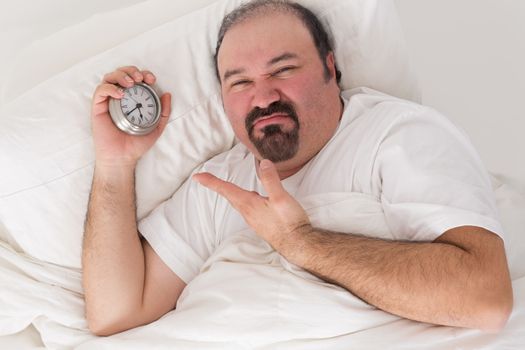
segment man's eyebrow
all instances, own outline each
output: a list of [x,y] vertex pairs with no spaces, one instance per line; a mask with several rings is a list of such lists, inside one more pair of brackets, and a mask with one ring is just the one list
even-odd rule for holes
[[245,72],[245,69],[240,68],[240,69],[229,70],[225,72],[224,76],[223,77],[223,81],[225,81],[234,75],[239,74]]
[[286,52],[270,60],[267,64],[267,66],[271,66],[281,61],[298,58],[298,57],[296,54],[288,52]]

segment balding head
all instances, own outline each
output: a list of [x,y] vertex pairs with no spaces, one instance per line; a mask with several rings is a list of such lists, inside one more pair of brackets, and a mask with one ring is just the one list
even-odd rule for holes
[[[230,13],[224,18],[221,26],[219,32],[214,59],[216,72],[218,80],[223,83],[219,73],[218,60],[219,52],[226,33],[234,26],[250,19],[261,16],[267,16],[276,13],[289,14],[297,17],[307,29],[311,36],[320,58],[324,65],[326,80],[330,79],[329,67],[325,64],[327,55],[333,51],[332,43],[327,32],[318,18],[308,9],[294,2],[283,0],[255,0],[242,5]],[[338,83],[340,82],[341,74],[336,67],[336,78]]]

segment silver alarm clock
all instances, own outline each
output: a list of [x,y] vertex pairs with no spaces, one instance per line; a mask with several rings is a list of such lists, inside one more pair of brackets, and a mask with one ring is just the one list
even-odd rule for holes
[[160,116],[161,106],[159,97],[152,87],[143,83],[137,83],[132,87],[124,89],[124,95],[122,99],[118,99],[110,98],[109,103],[109,112],[114,123],[121,130],[132,135],[144,135],[149,133],[154,130],[160,120]]

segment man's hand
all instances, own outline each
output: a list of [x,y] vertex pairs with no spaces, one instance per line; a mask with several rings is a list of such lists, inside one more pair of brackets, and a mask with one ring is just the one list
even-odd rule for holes
[[113,124],[109,111],[109,97],[120,99],[124,97],[123,88],[130,88],[136,83],[144,82],[147,84],[153,84],[157,78],[150,72],[145,70],[141,72],[137,67],[131,66],[119,68],[115,71],[105,75],[102,82],[97,88],[93,96],[91,117],[96,156],[97,163],[101,165],[121,165],[134,166],[138,160],[156,141],[162,133],[168,121],[171,105],[171,95],[167,93],[161,97],[161,120],[157,128],[147,135],[141,136],[128,135],[120,130]]
[[259,167],[259,173],[260,179],[268,195],[266,198],[255,192],[247,191],[229,182],[223,181],[208,173],[194,174],[193,179],[227,199],[230,203],[244,218],[246,222],[257,234],[268,242],[275,249],[284,255],[297,234],[311,229],[310,221],[306,213],[299,203],[283,188],[277,171],[273,163],[268,160],[261,160]]

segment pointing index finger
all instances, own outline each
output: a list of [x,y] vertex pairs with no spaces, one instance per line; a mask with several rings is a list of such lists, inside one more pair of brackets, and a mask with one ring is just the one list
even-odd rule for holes
[[200,184],[214,191],[225,198],[235,207],[238,203],[245,199],[247,195],[251,194],[251,193],[229,182],[220,179],[209,173],[199,173],[192,176],[192,179],[196,181]]

